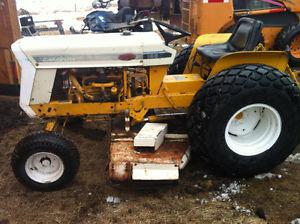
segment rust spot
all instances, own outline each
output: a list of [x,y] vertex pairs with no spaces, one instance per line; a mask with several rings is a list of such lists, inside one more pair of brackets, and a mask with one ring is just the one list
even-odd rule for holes
[[136,55],[131,53],[129,53],[125,54],[119,55],[119,60],[128,61],[136,59]]
[[130,180],[131,178],[132,169],[131,168],[131,164],[127,162],[121,162],[113,163],[115,162],[110,162],[109,165],[109,176],[111,180],[116,181],[122,182],[123,181]]
[[111,142],[109,157],[109,178],[114,181],[124,181],[131,180],[132,176],[132,167],[136,164],[144,163],[163,164],[173,164],[180,167],[181,160],[186,151],[188,147],[188,143],[185,141],[165,141],[163,145],[155,152],[138,152],[134,150],[133,142],[124,139],[124,141]]
[[236,121],[237,120],[241,120],[243,117],[243,112],[241,112],[235,116]]

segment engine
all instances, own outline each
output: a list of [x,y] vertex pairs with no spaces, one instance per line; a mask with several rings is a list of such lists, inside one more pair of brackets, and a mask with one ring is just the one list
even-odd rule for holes
[[51,101],[60,101],[65,100],[73,102],[71,103],[94,102],[119,102],[123,100],[125,96],[130,97],[146,94],[149,92],[148,77],[148,69],[144,68],[136,68],[138,67],[128,68],[111,67],[109,68],[83,69],[59,69],[57,72],[52,93]]

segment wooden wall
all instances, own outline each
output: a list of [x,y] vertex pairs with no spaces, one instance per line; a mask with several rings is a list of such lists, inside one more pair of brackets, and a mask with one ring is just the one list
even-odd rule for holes
[[190,31],[190,0],[182,0],[181,3],[182,20],[182,28],[185,30]]
[[15,60],[10,50],[11,44],[16,40],[20,38],[20,30],[18,20],[15,0],[0,0],[0,84],[17,84],[19,81],[19,74],[17,65]]

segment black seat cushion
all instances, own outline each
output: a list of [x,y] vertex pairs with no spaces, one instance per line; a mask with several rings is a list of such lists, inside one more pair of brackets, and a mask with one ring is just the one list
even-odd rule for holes
[[201,46],[197,48],[197,53],[199,54],[209,61],[216,61],[227,54],[240,51],[249,51],[254,50],[257,45],[258,45],[260,41],[262,36],[261,32],[262,28],[262,22],[253,19],[247,18],[242,18],[237,23],[233,32],[231,36],[227,42],[222,44],[213,44]]
[[201,46],[197,48],[197,53],[205,57],[209,61],[216,61],[220,58],[229,53],[230,53],[230,51],[226,43],[222,43],[224,44],[207,45]]

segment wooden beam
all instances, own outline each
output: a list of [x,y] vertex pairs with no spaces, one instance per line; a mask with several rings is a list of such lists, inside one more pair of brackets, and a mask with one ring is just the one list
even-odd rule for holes
[[13,42],[21,37],[20,30],[17,13],[16,4],[15,0],[0,0],[0,48],[10,48],[10,47]]
[[17,84],[19,81],[19,72],[15,58],[14,58],[10,49],[11,48],[11,44],[21,37],[21,36],[15,0],[0,0],[0,84]]

